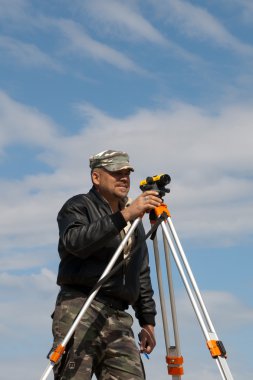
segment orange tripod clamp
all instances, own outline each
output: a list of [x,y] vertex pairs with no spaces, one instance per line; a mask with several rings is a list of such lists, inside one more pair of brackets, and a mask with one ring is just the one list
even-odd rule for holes
[[63,354],[65,350],[65,347],[63,345],[59,344],[50,356],[50,361],[54,363],[57,363],[59,359],[60,359]]
[[226,359],[226,351],[224,346],[222,342],[217,340],[211,340],[207,341],[207,346],[213,358],[215,359],[219,356],[225,357]]
[[168,209],[166,204],[162,203],[154,209],[150,211],[149,216],[149,217],[151,224],[155,224],[156,221],[162,214],[166,216],[164,217],[167,218],[171,216],[171,215]]
[[157,217],[158,217],[164,212],[166,213],[169,218],[171,215],[169,210],[168,209],[166,204],[162,203],[154,209],[154,211]]
[[183,363],[183,358],[182,356],[178,357],[174,356],[167,356],[166,358],[166,362],[168,366],[168,374],[174,376],[179,376],[184,374],[184,370],[182,365]]

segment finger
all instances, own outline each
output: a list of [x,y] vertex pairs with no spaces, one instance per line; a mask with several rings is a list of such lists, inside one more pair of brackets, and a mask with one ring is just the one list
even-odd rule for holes
[[160,205],[160,201],[158,201],[155,199],[151,199],[149,200],[144,204],[149,208],[155,208],[159,206]]
[[149,354],[153,351],[154,347],[152,346],[147,346],[145,350],[146,353]]
[[143,328],[142,330],[143,334],[149,342],[151,341],[154,345],[156,344],[155,335],[154,337],[154,332],[147,328]]
[[151,204],[155,203],[156,204],[160,204],[162,202],[161,198],[157,197],[159,196],[153,195],[146,195],[142,197],[142,198],[145,204],[146,203]]
[[146,337],[142,337],[140,344],[140,348],[141,352],[145,351],[146,349],[147,344],[147,340]]
[[145,352],[149,354],[153,350],[154,346],[151,341],[146,340],[145,344],[142,350],[142,352]]
[[157,195],[160,193],[156,190],[148,190],[143,193],[146,195]]

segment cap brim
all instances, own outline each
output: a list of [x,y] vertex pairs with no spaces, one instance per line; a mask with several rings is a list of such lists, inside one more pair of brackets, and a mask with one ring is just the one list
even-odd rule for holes
[[134,171],[134,168],[128,164],[124,165],[125,164],[111,164],[113,165],[108,165],[102,166],[107,170],[112,172],[115,171],[124,170],[129,169],[130,171]]

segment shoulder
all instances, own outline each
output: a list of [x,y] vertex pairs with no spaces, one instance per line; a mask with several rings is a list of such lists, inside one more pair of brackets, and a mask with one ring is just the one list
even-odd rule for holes
[[82,202],[85,198],[85,194],[78,194],[76,195],[75,195],[70,198],[65,202],[63,206],[77,203]]
[[70,198],[64,203],[59,212],[59,214],[68,210],[79,208],[83,206],[84,206],[87,201],[86,194],[77,194],[79,195],[75,195]]

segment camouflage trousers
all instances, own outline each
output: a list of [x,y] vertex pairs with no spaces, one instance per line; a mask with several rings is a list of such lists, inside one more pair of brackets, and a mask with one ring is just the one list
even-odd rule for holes
[[[124,311],[116,310],[94,299],[91,305],[83,316],[66,348],[66,351],[59,362],[54,367],[54,380],[90,380],[95,373],[97,380],[141,380],[145,379],[144,371],[139,351],[135,342],[132,328],[133,320],[130,314]],[[86,300],[83,294],[77,291],[71,291],[61,290],[57,298],[53,321],[54,348],[63,340],[73,322]]]

